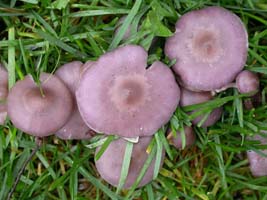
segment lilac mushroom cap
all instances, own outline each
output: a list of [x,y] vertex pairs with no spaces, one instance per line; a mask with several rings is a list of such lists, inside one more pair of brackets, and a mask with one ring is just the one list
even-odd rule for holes
[[[188,126],[186,126],[185,125],[184,130],[186,141],[185,147],[189,147],[193,145],[195,142],[196,138],[193,128]],[[178,149],[182,149],[182,143],[181,132],[177,131],[176,133],[176,137],[174,136],[172,131],[170,130],[168,134],[168,137],[170,141],[170,143]]]
[[176,30],[174,35],[167,39],[165,46],[165,54],[171,59],[176,59],[176,63],[173,67],[174,70],[179,77],[179,80],[182,85],[187,88],[194,91],[210,91],[221,88],[234,80],[236,76],[243,68],[246,62],[247,55],[248,41],[247,33],[245,28],[239,17],[224,8],[214,6],[199,10],[188,12],[180,18],[176,24]]
[[[82,74],[85,69],[85,68],[82,62],[78,61],[73,61],[62,66],[56,71],[55,75],[61,79],[64,83],[70,90],[73,98],[74,103],[73,110],[71,116],[65,125],[59,130],[56,133],[57,136],[62,139],[90,139],[93,135],[94,132],[85,124],[79,112],[75,98],[75,93],[78,86]],[[86,68],[90,67],[89,66],[89,62],[87,62]]]
[[[61,80],[55,76],[47,73],[42,73],[40,76],[40,87],[37,86],[33,79],[30,75],[26,76],[24,79],[17,82],[10,91],[7,99],[8,115],[15,126],[25,132],[34,136],[41,137],[47,136],[52,134],[63,126],[69,118],[72,112],[73,104],[71,94],[67,88]],[[40,91],[41,86],[43,92],[43,96]]]
[[151,67],[146,70],[147,53],[142,47],[134,45],[126,45],[103,55],[99,59],[82,77],[79,87],[76,93],[77,102],[81,115],[88,126],[97,132],[102,132],[106,134],[115,134],[121,136],[128,137],[145,136],[152,135],[163,125],[169,121],[179,102],[180,96],[180,90],[171,71],[167,66],[160,62],[153,63]]
[[[102,178],[110,184],[114,186],[118,185],[120,178],[121,170],[125,152],[127,141],[122,138],[113,141],[108,147],[100,158],[95,162],[97,170]],[[127,177],[123,188],[130,188],[137,178],[144,164],[148,157],[146,150],[152,138],[153,137],[140,137],[138,143],[133,144],[133,149],[129,168]],[[141,187],[152,181],[155,163],[155,157],[152,161],[138,187]],[[162,166],[165,154],[163,151],[161,159],[161,166]],[[100,147],[97,147],[96,153],[99,151]]]
[[236,84],[237,88],[240,93],[244,93],[257,92],[259,89],[259,77],[254,73],[247,70],[244,70],[237,75],[236,80]]
[[[250,151],[247,151],[247,155],[250,167],[250,172],[251,170],[252,175],[256,177],[267,176],[267,158],[262,155],[259,154],[259,153],[252,150],[248,150]],[[246,138],[249,140],[255,140],[259,141],[261,145],[266,145],[267,143],[267,135],[263,136],[258,134],[251,137]],[[267,155],[267,150],[260,150],[260,152],[266,155]],[[263,133],[266,134],[266,132]]]
[[8,74],[4,67],[0,64],[0,125],[3,125],[5,121],[7,114],[7,107],[5,101],[7,97],[8,93]]
[[[182,107],[196,104],[201,103],[203,103],[210,100],[213,98],[210,92],[195,92],[182,88],[181,91],[181,95],[180,104]],[[202,125],[202,127],[207,127],[212,125],[217,122],[220,118],[222,114],[222,109],[221,107],[215,109],[211,112],[206,120]],[[200,115],[191,122],[195,125],[196,125],[201,121],[204,116]]]

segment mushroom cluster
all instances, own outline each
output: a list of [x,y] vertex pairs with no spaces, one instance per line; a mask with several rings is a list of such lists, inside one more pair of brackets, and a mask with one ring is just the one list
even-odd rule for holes
[[[176,77],[170,68],[160,61],[154,62],[151,66],[147,66],[148,53],[139,45],[124,45],[104,54],[95,62],[89,61],[84,64],[79,61],[74,61],[61,66],[54,75],[42,72],[37,82],[29,75],[15,84],[8,94],[7,83],[7,72],[0,65],[0,124],[3,124],[6,117],[6,109],[12,123],[18,128],[27,133],[37,137],[43,137],[55,134],[62,139],[90,139],[95,133],[102,133],[106,135],[117,135],[119,139],[112,141],[103,154],[96,162],[96,167],[102,178],[112,185],[118,186],[127,142],[127,138],[138,138],[138,143],[134,144],[129,169],[124,188],[128,188],[132,186],[139,174],[148,156],[147,149],[153,136],[160,128],[168,123],[178,105],[183,107],[209,101],[213,99],[212,93],[226,88],[236,79],[235,85],[240,93],[248,93],[257,91],[259,87],[259,79],[256,75],[248,71],[242,71],[246,62],[248,43],[247,32],[241,20],[234,14],[223,8],[214,6],[187,13],[180,18],[176,24],[175,34],[166,41],[165,52],[168,57],[177,61],[172,68],[175,73]],[[167,139],[178,149],[182,149],[182,134],[186,141],[185,146],[192,146],[196,139],[193,127],[185,126],[182,133],[179,129],[175,132],[168,131]],[[212,125],[219,120],[223,112],[222,107],[210,111],[206,116],[202,115],[192,120],[192,125],[197,125],[205,119],[201,126],[205,128]],[[152,180],[155,166],[154,158],[138,187],[143,186]],[[165,154],[163,150],[161,158],[161,166]],[[3,102],[7,96],[7,107]],[[123,36],[128,37],[130,30]],[[96,154],[102,148],[97,147]],[[194,110],[188,115],[198,111]],[[181,90],[178,83],[182,86]]]

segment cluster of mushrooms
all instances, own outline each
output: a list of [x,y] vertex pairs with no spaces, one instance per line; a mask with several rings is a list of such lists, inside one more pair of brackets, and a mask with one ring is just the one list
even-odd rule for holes
[[[208,7],[203,9],[189,12],[180,17],[176,25],[176,30],[173,36],[167,39],[165,46],[165,54],[172,60],[176,59],[176,63],[172,67],[173,71],[163,63],[159,61],[154,62],[151,66],[147,66],[147,53],[141,46],[133,45],[126,45],[104,54],[95,62],[89,61],[84,64],[78,61],[68,63],[59,68],[54,75],[46,73],[41,73],[37,82],[29,75],[17,82],[8,93],[7,84],[7,71],[0,66],[0,100],[7,102],[0,105],[0,125],[4,123],[7,114],[14,125],[25,132],[37,137],[44,137],[54,134],[63,139],[89,139],[97,133],[102,133],[106,135],[116,135],[120,138],[112,141],[103,154],[96,162],[97,169],[102,178],[112,185],[117,186],[119,182],[126,145],[130,138],[138,138],[138,142],[134,143],[128,175],[123,188],[131,187],[139,174],[148,156],[147,148],[157,130],[169,122],[178,105],[182,107],[205,102],[213,99],[214,93],[230,87],[236,87],[240,93],[249,93],[257,91],[259,87],[259,80],[257,75],[243,69],[247,58],[248,39],[246,30],[240,19],[233,13],[221,7]],[[212,111],[201,126],[206,127],[213,125],[221,116],[224,108],[220,107]],[[138,187],[143,186],[153,179],[155,159],[151,163]],[[169,130],[167,134],[171,144],[180,149],[182,148],[180,132],[173,133]],[[195,135],[192,127],[185,127],[186,146],[192,145],[195,140]],[[248,152],[253,172],[254,165],[261,166],[260,154]],[[192,121],[193,126],[198,124],[204,117],[200,116]],[[267,175],[267,167],[261,174]],[[267,165],[267,159],[262,158],[263,162]],[[164,152],[162,152],[162,162],[164,157]],[[100,147],[95,151],[98,152]]]

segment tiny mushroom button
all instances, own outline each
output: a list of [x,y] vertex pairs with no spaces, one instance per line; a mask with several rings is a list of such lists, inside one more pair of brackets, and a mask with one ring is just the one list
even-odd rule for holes
[[180,83],[185,87],[191,90],[198,91],[210,91],[222,88],[223,87],[234,80],[236,76],[243,68],[246,62],[248,43],[247,32],[240,18],[231,12],[221,7],[215,6],[189,12],[181,17],[176,24],[176,31],[174,35],[167,39],[165,46],[165,54],[171,59],[176,59],[176,62],[173,68],[179,78]]
[[131,137],[152,135],[163,125],[169,121],[179,102],[180,96],[180,91],[173,74],[167,66],[160,62],[154,62],[147,70],[147,53],[142,47],[135,45],[126,45],[103,55],[99,59],[90,69],[85,72],[81,79],[76,95],[78,106],[82,117],[89,127],[98,132],[102,132],[106,134],[115,134],[126,137]]
[[239,92],[242,93],[246,93],[257,92],[259,89],[259,80],[258,76],[254,73],[247,70],[243,70],[245,71],[240,72],[236,78],[236,86]]
[[52,134],[63,126],[69,118],[72,111],[73,103],[71,95],[68,89],[60,79],[53,75],[45,73],[41,73],[40,78],[40,85],[38,86],[30,75],[26,76],[23,80],[18,81],[13,87],[9,93],[7,105],[8,105],[8,115],[15,126],[25,132],[34,136],[41,137],[47,136]]

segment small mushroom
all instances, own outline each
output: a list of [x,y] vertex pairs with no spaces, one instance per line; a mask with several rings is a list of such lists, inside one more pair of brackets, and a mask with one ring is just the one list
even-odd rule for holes
[[[196,92],[190,91],[184,88],[181,88],[181,95],[180,104],[182,107],[196,104],[201,103],[203,103],[212,99],[213,97],[210,92]],[[222,107],[214,109],[211,113],[210,113],[208,117],[202,125],[202,127],[207,127],[212,125],[217,122],[220,118],[222,114]],[[194,119],[192,123],[195,125],[196,125],[202,120],[204,116],[202,114]],[[195,111],[191,112],[192,113]]]
[[[257,177],[266,176],[267,176],[267,157],[266,157],[253,150],[248,150],[250,151],[247,151],[248,160],[250,165],[250,170],[253,176]],[[257,134],[252,137],[249,137],[246,139],[250,140],[254,140],[259,141],[261,145],[267,145],[267,137],[266,132],[263,132],[264,135],[261,135]],[[267,150],[259,150],[261,153],[266,155],[267,156]]]
[[254,73],[247,70],[244,70],[237,75],[236,80],[236,84],[237,88],[240,93],[246,93],[257,92],[259,89],[259,77]]
[[7,114],[7,107],[5,102],[8,94],[8,74],[4,67],[0,64],[0,125],[3,125],[5,121]]
[[84,122],[81,116],[80,115],[75,98],[75,93],[79,83],[81,77],[84,70],[86,70],[89,66],[89,62],[87,62],[87,66],[83,67],[83,63],[79,61],[73,61],[62,66],[56,71],[55,75],[60,78],[69,89],[71,92],[73,99],[74,103],[73,110],[71,116],[65,125],[59,130],[56,133],[57,136],[62,139],[88,139],[92,137],[93,133],[90,129]]
[[[110,184],[114,186],[118,185],[120,178],[122,165],[124,157],[127,141],[122,138],[114,141],[110,143],[108,147],[98,160],[95,162],[97,170],[102,178]],[[153,137],[140,137],[138,143],[133,144],[133,149],[127,178],[123,187],[123,188],[127,188],[131,187],[137,178],[144,164],[148,157],[147,148],[152,138]],[[155,163],[155,159],[152,161],[138,187],[143,186],[152,181],[153,177],[154,167]],[[163,152],[161,159],[161,166],[163,163],[165,152]],[[98,147],[95,154],[99,151],[100,147]]]
[[90,69],[85,72],[81,79],[76,95],[78,105],[81,115],[85,122],[89,127],[97,132],[101,132],[107,134],[114,134],[126,137],[147,136],[152,135],[163,125],[169,121],[179,102],[180,96],[180,90],[171,71],[167,66],[160,62],[153,63],[152,66],[146,69],[147,53],[142,47],[134,45],[126,45],[103,55],[99,59]]
[[67,88],[60,79],[53,75],[45,73],[41,73],[40,78],[40,86],[37,86],[33,79],[30,75],[26,76],[24,79],[17,82],[10,91],[7,99],[8,115],[15,126],[25,132],[34,136],[41,137],[47,136],[60,129],[66,122],[69,118],[71,114],[73,106],[73,103],[70,91]]
[[[122,16],[124,17],[121,17],[118,21],[116,25],[115,34],[114,32],[114,37],[115,37],[117,36],[119,31],[120,31],[122,25],[126,18],[126,16]],[[124,41],[128,39],[131,35],[131,32],[133,28],[134,27],[130,24],[127,29],[124,35],[123,36],[122,40],[124,40]]]
[[173,67],[174,70],[179,77],[180,83],[185,87],[193,91],[210,91],[222,88],[223,87],[234,80],[236,76],[243,68],[246,62],[247,57],[248,39],[246,30],[240,18],[231,12],[221,7],[213,6],[195,11],[188,12],[180,18],[176,24],[176,30],[174,35],[167,39],[165,46],[165,54],[171,59],[176,59],[176,63]]
[[[192,127],[186,126],[185,125],[184,130],[186,141],[185,147],[189,147],[193,145],[195,143],[196,137]],[[167,136],[171,144],[177,148],[178,149],[182,149],[182,143],[181,132],[179,131],[176,132],[176,138],[174,135],[172,131],[170,130]]]

